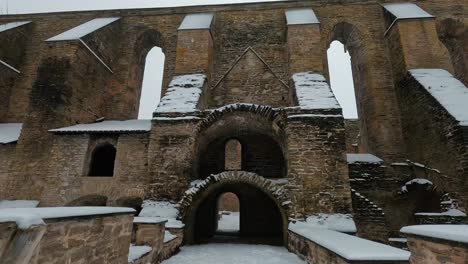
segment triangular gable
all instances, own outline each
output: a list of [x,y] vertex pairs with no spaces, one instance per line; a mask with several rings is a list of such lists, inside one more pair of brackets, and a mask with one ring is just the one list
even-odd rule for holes
[[219,81],[211,88],[212,90],[217,88],[223,81],[228,75],[239,63],[246,55],[249,51],[253,53],[266,67],[272,74],[285,88],[289,89],[289,87],[284,81],[280,79],[277,75],[266,62],[252,47],[248,47],[237,59],[233,64],[225,73]]

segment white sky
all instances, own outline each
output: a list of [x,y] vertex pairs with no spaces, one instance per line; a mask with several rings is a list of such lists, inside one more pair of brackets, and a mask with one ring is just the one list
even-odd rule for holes
[[[172,6],[217,4],[234,3],[257,2],[273,2],[278,0],[74,0],[0,0],[0,14],[36,13],[66,11],[110,9],[135,8],[168,7]],[[343,44],[333,41],[328,52],[330,75],[332,89],[342,107],[345,118],[357,118],[357,113],[352,78],[349,54],[344,52]],[[161,82],[161,78],[164,56],[159,49],[152,49],[148,55],[142,94],[141,98],[139,118],[150,118],[159,101],[159,97]]]

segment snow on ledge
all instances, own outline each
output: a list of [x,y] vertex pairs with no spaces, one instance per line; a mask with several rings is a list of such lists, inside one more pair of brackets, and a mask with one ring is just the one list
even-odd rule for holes
[[214,15],[213,13],[202,13],[198,14],[190,14],[186,15],[178,29],[178,30],[182,30],[203,29],[210,29]]
[[412,76],[453,116],[463,126],[468,126],[468,109],[467,105],[468,99],[468,88],[451,74],[443,69],[414,69],[409,71]]
[[148,254],[152,251],[152,247],[144,245],[142,246],[137,246],[133,244],[131,244],[129,248],[128,261],[129,264],[135,263],[136,260],[138,260],[144,256]]
[[292,76],[292,79],[294,83],[295,90],[299,105],[301,109],[341,109],[340,105],[336,99],[325,78],[320,74],[309,72],[300,72],[302,73],[297,73]]
[[113,133],[138,132],[147,132],[151,130],[151,120],[127,120],[125,121],[104,121],[95,123],[85,124],[80,124],[68,127],[61,128],[49,130],[49,132],[58,133],[102,133],[106,132]]
[[58,41],[77,40],[87,35],[120,19],[119,17],[111,17],[109,18],[97,18],[89,21],[73,28],[60,34],[46,40],[50,42],[53,41]]
[[199,100],[203,91],[203,87],[207,78],[205,74],[193,74],[191,75],[183,75],[174,77],[170,84],[168,89],[166,93],[162,98],[158,106],[155,111],[155,114],[174,113],[191,113],[199,111],[197,108]]
[[406,234],[422,236],[427,237],[452,241],[464,243],[468,243],[468,225],[415,225],[413,226],[407,226],[402,228],[399,232]]
[[179,211],[177,208],[177,204],[167,201],[145,200],[142,205],[142,210],[139,215],[139,217],[152,218],[162,220],[167,220],[166,227],[169,228],[183,228],[185,225],[179,220],[177,218]]
[[0,32],[4,32],[9,30],[12,29],[28,24],[32,22],[33,21],[20,21],[16,22],[12,22],[0,25]]
[[452,208],[444,212],[438,213],[415,213],[416,216],[443,216],[460,217],[466,217],[467,215],[463,212],[455,208]]
[[321,246],[350,261],[408,261],[410,256],[410,252],[372,241],[335,231],[323,228],[299,225],[290,222],[289,226],[289,230],[308,239]]
[[389,4],[383,4],[383,7],[394,16],[398,19],[424,18],[433,18],[433,16],[425,11],[414,3],[393,3]]
[[303,221],[298,221],[294,224],[305,228],[310,227],[315,227],[324,228],[340,232],[349,233],[356,233],[357,231],[355,223],[351,214],[320,214],[314,215],[307,217],[305,222]]
[[162,242],[166,243],[171,241],[175,239],[176,238],[178,237],[174,235],[169,231],[165,230],[164,237],[164,241]]
[[163,218],[157,217],[142,217],[138,216],[140,217],[134,217],[133,223],[138,224],[163,224],[167,223],[167,220]]
[[348,153],[347,156],[347,163],[350,164],[362,163],[375,164],[382,164],[383,162],[383,160],[371,154],[364,154]]
[[39,202],[40,201],[34,200],[0,200],[0,209],[13,208],[35,208],[38,206]]
[[295,25],[314,24],[318,24],[320,23],[317,17],[312,9],[307,9],[303,8],[305,9],[292,9],[288,10],[285,12],[287,23],[287,25]]
[[99,215],[105,215],[121,213],[125,213],[132,214],[136,212],[134,209],[121,207],[42,207],[38,208],[16,208],[0,209],[0,222],[16,222],[17,226],[22,229],[27,229],[33,226],[45,224],[43,220],[47,219],[51,219],[75,217]]
[[7,144],[17,142],[19,138],[22,128],[23,124],[21,123],[0,123],[0,144]]

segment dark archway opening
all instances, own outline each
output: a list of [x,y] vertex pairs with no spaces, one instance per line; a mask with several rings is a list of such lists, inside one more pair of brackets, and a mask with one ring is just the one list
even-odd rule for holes
[[[199,168],[199,177],[203,179],[212,174],[216,174],[228,170],[241,170],[255,173],[261,175],[266,178],[280,178],[285,177],[286,173],[285,159],[280,145],[272,138],[266,135],[252,132],[244,132],[242,133],[236,133],[234,137],[229,135],[219,137],[209,142],[201,152]],[[238,142],[238,144],[233,144],[233,142]]]
[[142,209],[143,199],[140,197],[121,197],[115,201],[115,206],[122,207],[127,207],[132,208],[136,210],[138,215],[140,213]]
[[114,166],[116,155],[116,150],[114,146],[110,144],[104,144],[96,147],[92,154],[89,172],[88,176],[108,177],[112,177],[114,172]]
[[[193,225],[193,242],[198,244],[212,242],[226,242],[226,240],[242,243],[264,244],[283,245],[283,219],[280,211],[276,203],[263,191],[249,184],[232,182],[225,184],[208,194],[194,210]],[[225,193],[234,193],[239,198],[239,232],[231,233],[231,237],[219,236],[218,227],[219,198]]]

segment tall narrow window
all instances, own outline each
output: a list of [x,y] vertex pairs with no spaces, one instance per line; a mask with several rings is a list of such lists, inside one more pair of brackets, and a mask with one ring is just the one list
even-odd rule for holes
[[242,168],[242,147],[240,142],[236,139],[231,139],[226,142],[225,147],[225,170],[241,170]]
[[154,111],[159,103],[161,95],[161,89],[163,77],[165,56],[161,48],[157,47],[153,47],[148,53],[146,60],[143,81],[139,107],[139,112],[138,119],[151,119]]
[[356,101],[351,63],[351,58],[348,52],[340,41],[333,41],[330,45],[327,53],[329,68],[331,87],[337,99],[342,107],[344,117],[348,119],[353,119],[358,118],[358,114],[356,105]]
[[116,150],[114,146],[110,144],[104,144],[96,147],[92,154],[89,173],[89,176],[106,177],[113,177],[115,159],[116,157]]

